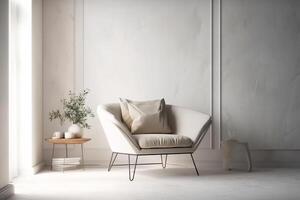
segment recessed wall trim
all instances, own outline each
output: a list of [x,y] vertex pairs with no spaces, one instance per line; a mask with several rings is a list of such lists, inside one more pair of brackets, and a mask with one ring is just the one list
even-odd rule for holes
[[[214,33],[213,28],[213,0],[210,0],[210,36],[210,80],[211,78],[210,83],[210,116],[213,118],[213,82],[213,64],[214,66],[213,58],[214,60],[213,53],[213,31]],[[213,129],[213,125],[211,125],[210,132],[210,149],[213,149],[214,147],[214,143],[213,139],[214,135]]]
[[[74,0],[74,13],[75,17],[74,24],[75,35],[74,44],[75,59],[74,90],[78,91],[81,89],[85,88],[85,83],[84,79],[85,69],[84,64],[85,54],[84,50],[85,46],[84,36],[85,22],[85,18],[84,14],[85,10],[85,6],[86,0]],[[213,0],[209,0],[209,6],[210,12],[209,16],[210,24],[210,64],[209,68],[210,72],[210,84],[209,82],[210,88],[210,115],[213,116],[214,109],[213,108],[213,98],[214,100],[213,91],[213,65],[214,61],[213,52],[213,19],[214,15],[213,10]],[[204,149],[214,149],[214,133],[212,125],[209,132],[207,147],[199,148]]]
[[219,0],[219,148],[221,148],[222,138],[222,0]]

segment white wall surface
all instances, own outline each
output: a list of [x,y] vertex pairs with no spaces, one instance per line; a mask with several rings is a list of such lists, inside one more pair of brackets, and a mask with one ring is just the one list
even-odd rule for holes
[[222,117],[223,121],[223,132],[224,138],[234,137],[249,142],[251,148],[260,149],[300,149],[300,125],[299,121],[300,111],[300,62],[299,58],[300,46],[300,2],[293,0],[227,0],[223,2],[222,11],[222,53],[223,57],[222,64],[222,86],[223,101],[222,103],[223,113]]
[[43,96],[43,75],[42,71],[43,67],[43,48],[42,50],[43,37],[42,32],[43,34],[42,13],[42,0],[32,0],[32,39],[33,37],[32,44],[32,78],[33,76],[32,85],[32,95],[33,105],[33,117],[32,121],[33,123],[32,127],[33,131],[32,142],[33,147],[32,152],[33,153],[32,158],[32,165],[33,167],[43,162],[43,148],[42,144],[43,140],[43,106],[42,102]]
[[[43,128],[44,138],[48,138],[51,137],[53,132],[58,130],[63,131],[66,129],[61,127],[57,121],[50,123],[48,113],[53,109],[60,108],[61,103],[60,99],[66,96],[69,90],[73,90],[74,84],[74,8],[73,1],[67,0],[45,0],[43,3],[43,73],[43,122],[44,126]],[[46,148],[50,147],[45,143]]]
[[[132,0],[109,1],[87,0],[84,3],[84,53],[83,58],[84,62],[82,78],[83,82],[82,88],[90,88],[91,94],[88,102],[95,112],[97,105],[112,102],[118,102],[119,96],[137,100],[158,99],[164,97],[167,103],[191,108],[209,114],[210,110],[210,37],[210,0],[164,1]],[[97,118],[90,121],[94,128],[85,132],[90,136],[95,139],[90,146],[94,148],[108,148],[104,135]]]
[[186,1],[176,0],[163,1],[131,0],[120,1],[92,0],[86,0],[84,7],[84,75],[84,87],[90,88],[93,93],[90,101],[94,109],[98,104],[118,101],[118,97],[127,97],[133,99],[152,99],[165,97],[167,103],[176,104],[209,113],[210,103],[210,0],[190,0]]
[[8,26],[9,18],[9,14],[8,10],[9,6],[9,0],[0,0],[0,94],[1,92],[0,99],[0,111],[1,109],[0,116],[0,188],[1,188],[7,185],[9,181],[9,171],[8,167],[9,163],[8,156],[9,158],[8,145],[9,141],[8,140],[9,136],[8,127],[8,95],[9,97],[8,88],[8,80],[9,60],[8,50],[9,52],[8,45],[8,34],[9,24]]

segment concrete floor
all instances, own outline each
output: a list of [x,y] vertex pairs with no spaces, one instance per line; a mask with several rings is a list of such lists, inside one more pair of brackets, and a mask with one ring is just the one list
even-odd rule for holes
[[191,200],[195,199],[212,200],[294,200],[300,200],[300,169],[260,169],[250,173],[239,171],[225,172],[221,170],[216,171],[212,170],[200,170],[200,177],[196,176],[193,168],[184,168],[170,165],[165,170],[158,166],[138,166],[136,176],[133,182],[129,182],[127,168],[113,168],[109,174],[105,168],[89,168],[85,170],[76,170],[63,172],[53,172],[45,171],[33,176],[23,177],[16,179],[14,183],[16,195],[10,198],[10,200],[48,200],[52,199],[73,200],[81,199],[94,200],[118,200],[122,199],[139,200],[166,200],[170,199],[175,200]]

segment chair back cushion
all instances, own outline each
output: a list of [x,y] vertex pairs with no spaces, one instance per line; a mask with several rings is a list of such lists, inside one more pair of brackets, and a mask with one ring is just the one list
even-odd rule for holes
[[140,133],[171,133],[171,130],[168,124],[168,116],[165,109],[165,103],[164,99],[159,100],[145,101],[141,102],[133,101],[125,99],[120,99],[120,104],[123,120],[127,125],[131,131],[131,132],[135,134]]
[[[207,130],[211,123],[211,117],[208,115],[198,111],[187,108],[186,108],[179,106],[171,105],[167,105],[166,108],[168,115],[169,124],[172,130],[175,134],[183,135],[188,137],[191,138],[196,146],[199,144],[207,132]],[[201,140],[199,139],[202,138]]]
[[121,110],[122,121],[126,124],[129,130],[131,130],[131,126],[133,121],[129,113],[129,111],[126,99],[119,98],[120,102],[120,106]]

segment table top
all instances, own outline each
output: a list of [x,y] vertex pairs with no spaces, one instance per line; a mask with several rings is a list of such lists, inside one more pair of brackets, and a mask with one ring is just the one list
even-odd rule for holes
[[77,138],[67,139],[63,138],[59,139],[54,139],[50,138],[45,140],[48,142],[54,144],[82,144],[87,142],[91,140],[91,138]]

